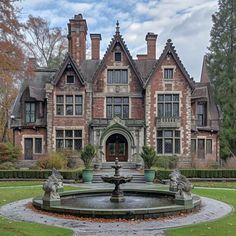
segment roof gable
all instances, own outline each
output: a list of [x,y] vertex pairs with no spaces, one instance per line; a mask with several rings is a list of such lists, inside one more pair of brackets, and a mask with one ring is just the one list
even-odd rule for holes
[[191,79],[187,71],[183,65],[175,49],[171,40],[172,39],[168,39],[165,47],[161,55],[158,60],[157,60],[150,73],[146,80],[145,87],[147,86],[149,82],[153,75],[156,71],[161,65],[163,61],[169,53],[170,54],[173,56],[173,57],[176,63],[180,69],[191,88],[194,88],[194,82],[192,78]]
[[56,74],[54,76],[52,82],[55,86],[59,81],[61,77],[66,69],[68,65],[70,65],[79,79],[79,80],[83,86],[84,84],[85,86],[85,81],[76,63],[73,59],[69,53],[68,52],[64,60]]
[[94,81],[99,72],[104,68],[106,60],[118,42],[119,44],[119,45],[122,49],[128,60],[135,74],[138,78],[142,86],[144,85],[144,82],[139,72],[136,67],[136,66],[124,40],[120,34],[119,29],[119,24],[117,20],[116,28],[116,32],[111,41],[106,51],[102,60],[95,73],[93,77],[93,81]]

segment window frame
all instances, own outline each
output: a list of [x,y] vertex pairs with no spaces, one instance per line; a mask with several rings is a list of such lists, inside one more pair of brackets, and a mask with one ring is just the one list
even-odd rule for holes
[[[75,75],[68,75],[70,74],[66,75],[66,84],[75,84]],[[68,78],[73,78],[73,82],[68,82]]]
[[[128,68],[108,68],[107,71],[107,84],[108,86],[121,85],[128,85],[129,83],[129,72]],[[121,77],[125,75],[121,75],[122,72],[126,72],[125,78]],[[113,74],[116,74],[111,77],[110,76],[111,74],[115,73]],[[118,73],[118,72],[120,72],[119,76]]]
[[[118,63],[121,62],[122,62],[122,53],[120,52],[114,52],[114,61]],[[116,60],[116,55],[120,55],[120,60]]]
[[[157,130],[156,139],[156,147],[157,155],[166,155],[164,156],[173,155],[181,155],[181,132],[182,131],[173,129],[174,130],[168,129],[164,129],[160,130]],[[167,152],[166,149],[166,145],[165,145],[167,140],[170,141],[171,141],[171,146],[172,152]],[[158,144],[161,140],[161,152],[159,152],[159,149]],[[172,132],[172,134],[168,136],[164,133],[168,133],[166,132]],[[179,146],[178,148],[180,150],[176,152],[178,143],[176,142],[179,142]],[[162,132],[162,136],[158,136],[158,132],[159,133]]]
[[[118,117],[121,119],[129,119],[130,115],[129,113],[130,107],[130,98],[128,97],[112,97],[108,96],[110,97],[106,97],[106,118],[108,119],[112,119],[117,116]],[[120,107],[121,111],[121,116],[117,115],[115,111],[116,106],[117,107]],[[121,102],[115,102],[115,99],[121,99]],[[124,114],[127,114],[127,116],[125,115],[124,117]],[[109,114],[111,111],[111,115]],[[124,100],[128,99],[127,100],[127,101]]]
[[[59,93],[55,95],[55,114],[56,116],[65,117],[79,117],[83,116],[84,112],[83,110],[84,108],[84,95],[82,94],[61,94]],[[81,108],[81,112],[80,114],[76,114],[76,106],[80,106]],[[67,111],[67,107],[70,107],[68,106],[72,106],[72,114],[68,114]],[[61,106],[63,107],[62,112],[64,114],[58,114],[58,109],[59,105],[61,108]],[[58,102],[57,98],[59,97],[63,97],[63,102]],[[72,102],[69,103],[66,99],[70,97],[72,97]],[[76,98],[79,97],[80,97],[81,102],[76,102]]]
[[[163,79],[165,80],[172,81],[174,78],[174,68],[172,67],[165,67],[163,71]],[[171,73],[171,77],[170,75]]]
[[[179,118],[180,116],[180,94],[178,93],[158,93],[157,96],[157,117],[160,118]],[[177,115],[174,115],[175,108],[175,105],[177,105],[178,109]],[[164,99],[168,96],[171,96],[171,100],[170,101]],[[170,111],[168,111],[172,114],[169,116],[167,116],[167,112],[169,108],[170,108]],[[178,100],[176,100],[175,101],[174,96],[178,96]],[[162,96],[163,96],[163,100],[158,99]],[[168,109],[168,107],[167,105],[170,105]],[[162,106],[162,111],[160,111],[161,109]]]
[[[83,147],[83,129],[79,128],[68,129],[60,128],[56,127],[55,130],[55,150],[58,150],[56,151],[63,149],[69,149],[71,148],[66,145],[67,142],[72,141],[72,146],[71,150],[73,151],[77,151],[79,152]],[[80,147],[80,149],[75,149],[76,145],[76,141],[80,141],[81,142]],[[62,144],[62,148],[58,147],[58,142],[59,140]],[[71,136],[66,134],[67,131],[71,131],[72,133],[72,135]],[[80,136],[76,135],[76,131],[78,131],[82,134]],[[62,136],[58,136],[58,131],[60,131],[62,132]]]
[[[207,101],[199,101],[197,102],[196,111],[197,123],[197,127],[202,127],[207,126]],[[202,108],[203,112],[201,113],[199,113],[200,108],[199,108],[200,106],[204,108]],[[201,119],[198,118],[201,117]]]
[[[25,117],[25,123],[29,124],[30,123],[35,123],[36,121],[36,113],[37,115],[36,111],[37,107],[36,109],[36,102],[30,101],[25,101],[25,109],[24,113]],[[30,108],[28,112],[29,112],[29,118],[30,118],[28,122],[27,118],[27,105],[30,105]],[[34,108],[33,112],[32,110],[32,105]],[[32,117],[32,113],[33,115],[33,120]]]
[[[24,141],[23,148],[25,145],[25,139],[32,139],[33,141],[33,155],[44,155],[45,153],[45,149],[44,144],[45,146],[44,137],[43,135],[23,135],[23,143]],[[36,152],[36,139],[41,139],[41,152]],[[24,147],[23,149],[23,153],[25,153]]]

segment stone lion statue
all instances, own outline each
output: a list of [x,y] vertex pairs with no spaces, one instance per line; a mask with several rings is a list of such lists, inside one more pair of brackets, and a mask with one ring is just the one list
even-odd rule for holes
[[183,198],[183,199],[187,198],[191,198],[192,196],[191,191],[193,187],[189,180],[183,175],[180,174],[177,178],[177,190],[176,197]]
[[59,181],[53,173],[52,175],[48,177],[48,178],[43,185],[43,189],[45,192],[43,198],[43,200],[49,201],[54,200],[60,200],[60,197],[58,191]]
[[177,186],[178,183],[177,180],[179,177],[181,175],[179,170],[177,169],[175,170],[169,175],[170,179],[169,188],[170,191],[176,192],[178,191]]

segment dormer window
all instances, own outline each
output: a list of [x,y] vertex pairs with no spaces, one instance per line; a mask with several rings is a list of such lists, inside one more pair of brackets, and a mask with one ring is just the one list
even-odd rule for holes
[[28,123],[34,123],[36,120],[36,104],[33,102],[26,102],[25,105],[25,122]]
[[110,84],[128,84],[128,70],[126,69],[108,69],[107,79],[107,83]]
[[75,81],[74,76],[75,75],[67,75],[66,79],[66,83],[69,84],[74,84],[74,79]]
[[197,124],[199,127],[206,126],[207,126],[207,102],[198,102],[197,105]]
[[174,77],[174,69],[172,68],[165,68],[164,71],[164,79],[169,80],[173,79]]
[[121,52],[115,52],[115,61],[117,62],[121,62]]

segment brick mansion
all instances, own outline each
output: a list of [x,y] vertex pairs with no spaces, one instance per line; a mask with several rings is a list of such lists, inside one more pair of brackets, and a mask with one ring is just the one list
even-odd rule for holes
[[34,78],[25,79],[22,85],[13,107],[11,125],[13,132],[14,143],[22,147],[22,160],[37,160],[52,151],[56,151],[66,148],[79,151],[86,143],[91,143],[99,147],[98,158],[101,163],[113,162],[117,156],[121,162],[135,163],[143,145],[153,146],[159,156],[176,156],[180,167],[206,167],[210,164],[217,164],[219,160],[219,137],[220,111],[214,100],[212,88],[208,77],[205,59],[203,63],[200,82],[196,82],[190,77],[176,51],[171,40],[167,40],[165,47],[160,55],[156,55],[156,49],[157,33],[146,33],[147,50],[146,54],[139,55],[134,59],[131,55],[117,23],[114,34],[103,57],[100,56],[100,44],[102,38],[100,34],[90,34],[91,44],[91,59],[86,59],[87,22],[80,13],[68,21],[68,53],[58,69],[39,68],[35,67]]

